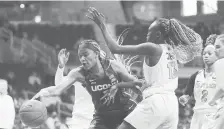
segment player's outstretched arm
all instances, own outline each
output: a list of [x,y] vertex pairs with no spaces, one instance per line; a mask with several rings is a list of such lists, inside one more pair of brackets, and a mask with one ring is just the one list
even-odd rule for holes
[[114,60],[112,60],[111,63],[111,65],[114,71],[118,74],[121,79],[122,82],[121,82],[115,85],[119,88],[136,88],[136,86],[140,86],[140,87],[142,86],[144,82],[141,80],[139,80],[134,76],[129,73],[123,64]]
[[[137,78],[130,74],[129,73],[123,64],[121,64],[121,63],[114,60],[111,61],[111,66],[116,73],[117,73],[120,78],[122,82],[118,83],[119,84],[114,84],[109,90],[105,91],[104,95],[101,99],[101,100],[105,100],[104,103],[104,104],[108,105],[112,102],[113,104],[115,96],[117,92],[118,88],[133,88],[139,91],[138,92],[141,90],[136,88],[138,87],[136,86],[142,86],[143,82],[144,81],[137,80]],[[104,99],[107,98],[106,100]]]
[[69,72],[68,76],[64,77],[64,78],[58,85],[49,87],[43,89],[35,95],[32,99],[35,99],[39,97],[44,97],[56,95],[62,94],[60,93],[65,90],[71,86],[77,81],[81,80],[82,78],[82,76],[80,72],[79,73],[79,68],[75,69],[73,69],[73,70]]
[[63,73],[64,75],[64,67],[62,67],[58,66],[55,76],[55,85],[59,85],[62,80],[63,80],[64,76]]
[[100,28],[106,41],[106,42],[112,53],[121,54],[138,55],[145,55],[156,56],[160,56],[162,53],[162,49],[160,46],[153,43],[144,43],[137,45],[118,45],[114,39],[111,36],[106,25],[105,19],[103,15],[96,10],[95,8],[91,7],[90,7],[88,11],[89,12],[89,16],[88,14],[87,17],[96,23]]
[[59,85],[59,84],[62,80],[64,77],[63,75],[65,66],[69,58],[70,53],[65,50],[67,49],[61,49],[59,53],[58,54],[58,62],[59,62],[57,70],[55,76],[55,85]]

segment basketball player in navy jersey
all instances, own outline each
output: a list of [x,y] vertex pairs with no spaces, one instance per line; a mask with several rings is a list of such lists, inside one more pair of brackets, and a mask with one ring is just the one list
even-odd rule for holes
[[193,95],[196,101],[195,103],[194,110],[194,114],[192,118],[191,123],[190,129],[202,129],[207,126],[208,127],[212,127],[212,129],[214,129],[217,124],[216,122],[211,123],[208,119],[208,117],[213,115],[217,112],[217,108],[213,106],[210,106],[209,103],[214,95],[218,91],[218,87],[216,85],[216,77],[214,71],[214,64],[217,59],[218,59],[215,53],[215,49],[214,44],[217,35],[211,35],[207,38],[205,47],[202,54],[204,64],[205,68],[199,71],[198,71],[191,76],[188,84],[185,91],[184,95],[179,98],[180,103],[184,106],[189,100],[191,95]]
[[[148,86],[143,92],[144,99],[140,102],[134,110],[125,118],[123,123],[117,129],[177,129],[178,119],[178,101],[174,91],[178,86],[178,79],[175,73],[178,71],[177,60],[181,63],[185,63],[192,60],[196,56],[201,55],[202,45],[202,40],[200,36],[192,30],[180,22],[174,19],[169,19],[171,20],[161,18],[153,22],[150,26],[148,30],[147,38],[147,42],[137,45],[118,45],[113,39],[110,35],[106,25],[105,17],[94,8],[90,7],[88,11],[88,18],[94,21],[100,28],[103,34],[107,44],[110,49],[112,53],[123,54],[141,55],[145,56],[145,59],[143,65],[144,76]],[[107,96],[111,96],[111,94]]]
[[[88,129],[90,123],[93,118],[94,110],[94,105],[93,105],[91,97],[87,91],[81,84],[80,82],[77,82],[73,84],[75,89],[75,99],[73,107],[72,116],[72,118],[70,122],[68,123],[69,129],[78,129],[76,128],[83,129]],[[55,85],[59,85],[64,78],[64,70],[67,62],[69,58],[70,53],[65,50],[67,49],[61,49],[58,55],[58,60],[59,64],[55,75]]]
[[[59,85],[46,88],[43,89],[32,98],[34,99],[43,96],[48,96],[56,94],[60,94],[64,90],[76,82],[81,82],[91,96],[95,108],[95,112],[89,129],[116,129],[117,126],[121,124],[123,120],[133,109],[136,103],[130,100],[130,96],[125,95],[122,89],[128,87],[133,89],[137,85],[141,86],[142,82],[136,80],[134,76],[130,75],[124,66],[114,60],[109,60],[105,58],[105,55],[97,43],[93,40],[83,40],[79,46],[78,53],[80,61],[82,64],[82,66],[72,70],[62,81]],[[109,92],[114,96],[112,97],[105,97],[105,93],[109,91],[108,90],[113,92]]]

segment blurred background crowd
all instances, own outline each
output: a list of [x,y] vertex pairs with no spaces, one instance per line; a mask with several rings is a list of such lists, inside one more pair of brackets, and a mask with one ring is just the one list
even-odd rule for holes
[[[44,87],[54,85],[54,76],[57,66],[57,55],[60,49],[65,48],[70,51],[71,54],[65,71],[65,75],[73,68],[80,65],[77,54],[77,47],[79,42],[84,39],[93,39],[99,42],[105,42],[99,29],[89,20],[85,16],[86,10],[90,5],[96,8],[108,18],[108,26],[115,39],[125,28],[132,28],[124,42],[126,44],[136,44],[145,42],[148,26],[157,18],[163,17],[168,18],[175,18],[181,21],[199,33],[205,42],[207,37],[211,34],[221,34],[224,30],[224,1],[210,0],[183,0],[181,1],[92,1],[71,1],[67,2],[57,1],[4,1],[0,1],[0,78],[7,80],[9,85],[8,94],[13,97],[17,114],[21,104],[32,97],[38,91]],[[42,128],[57,129],[67,129],[66,123],[71,117],[72,107],[75,100],[75,88],[71,87],[70,89],[65,91],[61,96],[49,98],[43,101],[47,106],[49,117],[46,123]],[[192,74],[203,67],[201,56],[192,61],[184,65],[180,65],[179,80],[179,87],[175,93],[178,97],[182,94],[183,90],[186,85],[189,78]],[[180,105],[180,120],[178,129],[188,129],[191,119],[193,113],[192,108],[194,104],[194,100],[185,107]],[[132,72],[140,78],[142,77],[141,63],[132,66]],[[20,129],[27,128],[22,124],[17,116],[15,122],[14,129]],[[142,56],[137,59],[142,60]]]

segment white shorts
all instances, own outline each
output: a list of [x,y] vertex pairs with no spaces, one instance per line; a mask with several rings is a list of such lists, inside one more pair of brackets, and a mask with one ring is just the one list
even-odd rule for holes
[[191,121],[190,129],[224,129],[223,123],[224,125],[224,119],[221,117],[220,117],[216,119],[213,117],[212,117],[216,112],[216,110],[209,110],[203,109],[205,110],[195,110]]
[[176,93],[157,93],[145,99],[137,105],[133,112],[130,113],[125,119],[125,121],[129,123],[137,129],[177,129],[179,113],[178,102],[177,98],[175,94]]
[[87,118],[78,116],[74,116],[70,122],[68,123],[69,129],[88,129],[92,120],[92,119]]

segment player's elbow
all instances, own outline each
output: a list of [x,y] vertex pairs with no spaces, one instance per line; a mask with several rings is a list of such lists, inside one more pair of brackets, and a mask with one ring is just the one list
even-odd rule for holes
[[120,50],[119,47],[115,46],[112,46],[111,44],[110,49],[112,53],[119,53]]
[[121,46],[117,44],[114,42],[113,43],[109,43],[107,44],[111,52],[114,53],[119,54],[121,50]]

